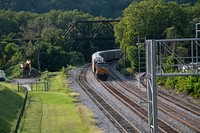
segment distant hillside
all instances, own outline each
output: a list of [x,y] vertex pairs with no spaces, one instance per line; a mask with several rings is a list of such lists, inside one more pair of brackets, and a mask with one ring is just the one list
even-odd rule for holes
[[132,1],[137,1],[135,0],[1,0],[0,3],[0,9],[10,9],[16,11],[27,11],[39,13],[43,13],[48,12],[53,9],[58,10],[66,10],[64,11],[75,9],[81,10],[88,13],[92,14],[94,16],[99,16],[110,17],[114,18],[119,16],[122,14],[122,10],[126,8]]
[[[43,13],[48,12],[53,9],[58,10],[66,10],[64,11],[75,9],[81,10],[85,12],[89,13],[94,16],[99,16],[115,18],[122,15],[122,10],[126,8],[131,3],[134,1],[141,1],[139,0],[0,0],[0,9],[10,9],[16,11],[27,11],[39,13]],[[193,3],[197,1],[195,0],[175,0],[178,2],[182,3],[186,3],[190,2]],[[169,1],[171,0],[167,0]]]

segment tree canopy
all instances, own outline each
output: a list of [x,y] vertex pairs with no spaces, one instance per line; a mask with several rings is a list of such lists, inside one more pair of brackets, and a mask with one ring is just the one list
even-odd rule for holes
[[76,10],[67,11],[55,10],[51,10],[50,12],[41,14],[34,13],[21,11],[17,12],[9,10],[0,10],[0,60],[0,69],[5,69],[8,73],[12,73],[15,68],[20,66],[18,65],[28,59],[31,60],[33,68],[44,70],[55,71],[60,69],[69,65],[80,65],[86,62],[90,62],[91,57],[90,57],[92,53],[98,50],[108,49],[116,47],[114,40],[109,42],[108,41],[96,42],[76,42],[71,36],[63,37],[62,35],[69,24],[72,22],[80,20],[93,20],[106,19],[102,17],[93,17],[92,15]]
[[[129,5],[123,12],[123,16],[120,21],[115,27],[115,32],[116,42],[120,44],[120,48],[125,50],[126,58],[127,62],[131,62],[125,67],[130,67],[133,71],[137,71],[138,67],[138,50],[142,50],[136,45],[141,41],[137,38],[145,38],[142,40],[149,39],[154,39],[177,38],[186,38],[195,37],[195,27],[196,23],[200,23],[200,13],[199,15],[200,7],[200,1],[197,1],[194,5],[184,4],[180,4],[176,2],[167,2],[163,0],[144,0],[140,2],[134,2]],[[195,98],[200,96],[199,89],[195,88],[200,85],[196,83],[195,87],[190,85],[195,82],[191,81],[190,83],[187,79],[188,86],[183,90],[186,92],[191,94],[195,94]],[[184,78],[176,79],[178,78],[168,78],[161,81],[167,85],[171,86],[171,83],[179,83],[184,82]],[[182,55],[187,54],[187,50],[188,46],[178,47],[176,48],[180,51],[176,51]],[[173,63],[173,59],[172,61],[170,57],[174,55],[169,55],[168,59],[166,63],[169,64]],[[172,68],[166,68],[165,67],[166,71],[170,72]],[[178,90],[184,86],[176,86]],[[194,81],[198,81],[198,78]],[[123,63],[123,61],[120,62]],[[120,65],[123,66],[125,65]]]
[[[38,13],[46,13],[50,11],[51,10],[60,10],[67,11],[76,9],[80,10],[84,12],[87,12],[93,15],[94,16],[101,16],[109,18],[115,18],[121,16],[122,12],[130,3],[138,1],[142,1],[140,0],[1,0],[0,3],[0,9],[10,9],[14,11],[26,11]],[[177,2],[182,3],[193,3],[197,1],[195,0],[176,0]],[[169,0],[167,1],[171,1],[173,0]]]
[[[31,60],[33,68],[40,70],[56,71],[69,65],[80,65],[86,62],[90,62],[91,54],[99,50],[111,49],[119,47],[123,50],[126,56],[120,60],[120,66],[126,66],[131,71],[137,71],[138,60],[137,55],[138,49],[144,52],[144,49],[136,46],[139,38],[151,39],[195,37],[195,24],[200,22],[200,0],[196,2],[185,0],[179,0],[179,2],[187,3],[192,2],[189,4],[181,4],[177,2],[167,2],[164,0],[145,0],[138,2],[131,0],[91,0],[85,0],[84,2],[80,0],[53,0],[49,1],[45,0],[14,0],[10,1],[0,1],[0,28],[0,69],[4,69],[8,75],[18,76],[21,75],[15,71],[19,69],[19,64],[28,59]],[[64,37],[62,35],[67,27],[72,22],[80,20],[105,20],[108,18],[116,18],[121,19],[119,23],[115,25],[115,35],[117,44],[113,41],[87,41],[83,42],[74,40],[71,35]],[[186,47],[179,47],[180,53],[186,54]],[[197,88],[200,84],[194,84],[195,92],[199,92]],[[178,79],[173,79],[173,81],[178,83]],[[78,35],[84,36],[79,31]],[[167,82],[171,84],[171,79]],[[186,82],[190,85],[192,82]],[[123,59],[127,59],[124,62]]]
[[[138,37],[142,38],[151,39],[173,38],[188,37],[192,36],[194,37],[195,32],[193,32],[196,28],[190,29],[186,27],[189,27],[192,23],[194,27],[194,24],[193,19],[197,19],[200,17],[198,16],[192,19],[191,14],[196,15],[197,15],[196,12],[198,11],[197,7],[198,7],[196,2],[195,6],[185,5],[179,4],[175,2],[166,2],[163,0],[143,0],[145,1],[138,2],[134,2],[129,5],[129,7],[124,10],[123,16],[121,20],[115,28],[115,32],[116,40],[120,45],[121,49],[126,47],[128,57],[131,62],[132,65],[136,65],[137,60],[136,62],[137,57],[134,53],[133,51],[137,52],[136,44],[138,40],[137,39]],[[192,12],[189,12],[193,10],[191,9],[196,10],[196,11]],[[135,67],[137,66],[133,66],[131,67]]]
[[121,15],[122,14],[122,10],[128,6],[133,0],[87,0],[50,0],[52,1],[46,0],[13,0],[7,1],[9,0],[3,1],[4,0],[0,1],[0,9],[10,9],[14,11],[26,11],[38,13],[46,13],[50,11],[51,10],[60,10],[67,11],[77,9],[83,11],[83,12],[87,12],[95,16],[101,16],[115,18]]

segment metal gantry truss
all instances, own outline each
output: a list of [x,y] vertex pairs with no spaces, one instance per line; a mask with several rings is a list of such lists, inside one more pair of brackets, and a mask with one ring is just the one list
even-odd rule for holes
[[[157,111],[157,92],[156,77],[161,76],[195,76],[200,75],[200,38],[188,38],[184,39],[174,39],[152,40],[146,40],[145,47],[146,45],[146,74],[147,82],[148,104],[148,131],[152,133],[156,133],[158,132]],[[181,46],[185,49],[186,53],[180,55],[181,52],[176,50],[176,48],[180,47]],[[171,60],[173,62],[171,63],[167,62],[167,60]],[[170,69],[170,72],[166,70],[164,69]]]

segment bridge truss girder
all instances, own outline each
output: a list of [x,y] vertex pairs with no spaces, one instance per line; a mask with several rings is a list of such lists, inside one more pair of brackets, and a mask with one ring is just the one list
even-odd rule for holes
[[71,23],[64,32],[63,35],[65,37],[69,35],[71,35],[71,37],[78,41],[96,40],[114,40],[114,23],[116,23],[120,21],[118,20],[103,20],[91,21],[87,20],[89,21],[76,21]]

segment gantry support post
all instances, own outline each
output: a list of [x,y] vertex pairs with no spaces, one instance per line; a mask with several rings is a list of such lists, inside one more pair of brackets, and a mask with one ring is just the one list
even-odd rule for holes
[[155,40],[149,40],[147,41],[146,42],[146,64],[147,80],[147,84],[148,102],[148,131],[151,133],[156,133],[158,132],[157,113],[157,94],[156,77],[156,45]]

